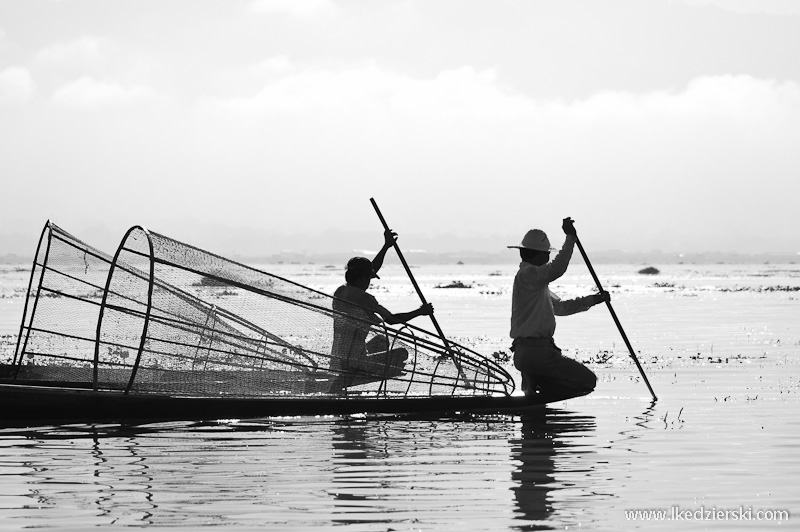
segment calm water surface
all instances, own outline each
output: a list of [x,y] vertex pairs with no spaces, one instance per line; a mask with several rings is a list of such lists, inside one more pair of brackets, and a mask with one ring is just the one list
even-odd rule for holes
[[[531,416],[455,416],[443,419],[369,416],[187,422],[133,426],[87,425],[0,428],[0,528],[5,529],[42,528],[151,527],[295,530],[344,526],[349,530],[739,530],[800,529],[800,419],[797,414],[800,392],[800,287],[800,265],[674,266],[656,277],[638,276],[635,266],[597,266],[659,399],[654,405],[603,307],[558,321],[557,341],[574,356],[587,362],[601,380],[594,395],[553,405]],[[507,349],[509,289],[514,267],[428,266],[415,271],[444,331],[486,353]],[[0,270],[0,356],[8,357],[22,312],[18,289],[27,273]],[[387,266],[373,293],[390,308],[404,311],[418,304],[401,270]],[[318,266],[283,265],[286,277],[332,292],[340,272]],[[592,281],[585,270],[572,267],[555,291],[567,296],[589,293]],[[634,510],[663,510],[667,518],[631,519]],[[472,287],[467,289],[435,288],[455,279]],[[774,511],[790,512],[781,522],[756,518],[777,517]],[[687,519],[703,509],[705,520]],[[729,511],[727,521],[716,513]]]

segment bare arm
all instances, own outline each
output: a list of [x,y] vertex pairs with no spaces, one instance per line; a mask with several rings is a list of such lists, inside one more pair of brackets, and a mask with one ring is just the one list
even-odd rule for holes
[[394,243],[397,238],[397,234],[389,229],[384,232],[384,243],[381,249],[372,261],[373,271],[377,273],[382,266],[384,261],[385,256],[389,248],[393,247]]
[[416,317],[423,315],[432,315],[434,311],[433,306],[429,303],[421,306],[416,310],[408,312],[395,314],[380,306],[378,312],[385,321],[387,323],[391,325],[402,323],[406,323]]

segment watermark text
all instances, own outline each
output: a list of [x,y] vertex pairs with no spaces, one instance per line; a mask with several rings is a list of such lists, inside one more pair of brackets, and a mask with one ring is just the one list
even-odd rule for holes
[[707,508],[703,506],[695,509],[687,509],[674,506],[668,509],[638,509],[624,510],[626,520],[633,521],[774,521],[778,522],[789,521],[790,515],[788,510],[768,509],[755,509],[751,507],[742,507],[730,509]]

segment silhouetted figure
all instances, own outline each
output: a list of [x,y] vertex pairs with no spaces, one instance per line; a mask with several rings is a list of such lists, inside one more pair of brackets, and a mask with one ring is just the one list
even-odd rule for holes
[[593,372],[577,361],[564,356],[553,340],[556,324],[555,315],[563,316],[581,312],[610,299],[608,292],[563,301],[549,289],[549,283],[559,278],[565,273],[572,255],[576,238],[573,222],[569,217],[563,220],[562,228],[566,235],[564,244],[554,259],[550,261],[551,246],[546,234],[538,229],[527,231],[520,245],[507,247],[520,249],[521,264],[514,280],[510,337],[513,338],[514,365],[522,374],[522,390],[529,396],[537,394],[548,402],[586,394],[594,390],[596,383],[596,377]]
[[380,305],[374,297],[366,291],[382,265],[387,250],[392,247],[397,236],[394,232],[386,231],[384,245],[372,261],[364,257],[353,257],[347,262],[346,283],[335,290],[333,303],[334,317],[334,336],[330,369],[342,374],[333,385],[334,391],[354,384],[379,380],[397,375],[401,372],[408,354],[405,349],[389,349],[389,341],[384,335],[376,335],[366,341],[373,325],[379,325],[382,319],[389,324],[405,323],[418,316],[433,314],[433,307],[429,304],[423,305],[414,311],[395,314]]

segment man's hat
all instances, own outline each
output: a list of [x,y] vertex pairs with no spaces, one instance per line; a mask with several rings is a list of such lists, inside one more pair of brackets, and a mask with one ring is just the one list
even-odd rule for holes
[[521,244],[516,246],[506,246],[509,248],[526,249],[538,251],[549,252],[554,250],[551,246],[547,235],[542,230],[534,229],[527,232],[522,240]]
[[348,261],[346,269],[347,271],[351,271],[359,273],[368,274],[373,278],[380,278],[375,272],[372,265],[371,261],[365,257],[353,257]]

